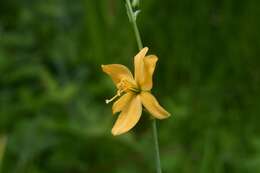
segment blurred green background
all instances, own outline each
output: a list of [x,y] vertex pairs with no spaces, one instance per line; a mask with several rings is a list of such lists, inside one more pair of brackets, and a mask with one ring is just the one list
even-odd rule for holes
[[[111,113],[111,105],[106,105],[104,100],[114,95],[115,89],[111,81],[101,70],[100,64],[118,63],[133,67],[133,57],[138,51],[133,31],[127,16],[123,0],[7,0],[0,3],[0,137],[0,157],[3,153],[1,173],[132,173],[155,172],[150,122],[147,116],[128,134],[118,137],[113,137],[110,132],[115,118]],[[153,92],[168,111],[172,113],[172,117],[158,123],[162,165],[164,173],[260,173],[260,52],[260,0],[203,0],[199,1],[185,0],[142,0],[140,6],[142,11],[138,17],[138,23],[144,44],[150,48],[149,53],[158,54],[159,60],[154,79],[155,86]]]

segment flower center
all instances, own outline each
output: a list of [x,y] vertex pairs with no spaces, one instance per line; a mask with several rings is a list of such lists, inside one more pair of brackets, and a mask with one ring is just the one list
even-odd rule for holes
[[105,100],[107,105],[109,103],[111,102],[118,97],[119,97],[123,94],[122,93],[131,91],[136,93],[140,92],[139,88],[134,84],[128,80],[126,79],[122,79],[117,85],[118,91],[117,89],[117,94],[113,97],[110,99]]

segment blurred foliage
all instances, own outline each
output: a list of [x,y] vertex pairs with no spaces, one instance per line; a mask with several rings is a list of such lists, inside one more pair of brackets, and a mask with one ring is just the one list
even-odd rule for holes
[[[114,94],[113,83],[101,72],[100,64],[115,63],[125,64],[132,67],[133,56],[137,51],[135,39],[125,11],[123,0],[80,0],[76,1],[66,0],[9,0],[0,2],[0,134],[8,135],[8,141],[3,162],[3,173],[77,173],[96,172],[117,173],[121,172],[128,173],[154,172],[154,163],[150,124],[147,115],[129,134],[113,138],[110,133],[113,122],[110,105],[105,105],[104,100]],[[150,47],[150,53],[156,54],[160,57],[155,77],[154,93],[173,116],[159,124],[159,133],[163,172],[188,173],[192,172],[207,173],[237,173],[260,172],[260,105],[260,53],[259,49],[260,45],[260,1],[226,0],[204,0],[200,1],[182,0],[170,0],[164,1],[149,0],[141,2],[141,11],[138,21],[144,45]]]

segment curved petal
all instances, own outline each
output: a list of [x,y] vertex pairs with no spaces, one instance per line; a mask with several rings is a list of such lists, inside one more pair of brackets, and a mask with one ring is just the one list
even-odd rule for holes
[[132,92],[128,92],[121,97],[113,104],[112,109],[113,114],[114,114],[123,110],[126,105],[129,104],[129,103],[134,96],[134,93]]
[[144,65],[143,76],[143,81],[141,81],[140,86],[142,90],[144,90],[148,91],[152,89],[153,83],[153,75],[156,65],[157,60],[158,60],[157,56],[153,55],[150,55],[143,58]]
[[101,65],[103,71],[110,76],[115,84],[116,85],[123,79],[125,79],[134,83],[135,83],[134,80],[133,76],[129,69],[125,66],[120,64],[110,64],[108,65]]
[[138,95],[134,97],[133,97],[129,104],[129,105],[126,106],[120,114],[114,125],[112,129],[112,134],[115,135],[119,135],[124,133],[128,131],[134,127],[139,120],[141,116],[142,110],[142,106],[140,97]]
[[140,83],[142,83],[144,76],[143,78],[144,62],[143,60],[145,56],[148,51],[148,48],[146,47],[142,49],[134,58],[135,74],[135,79],[138,85],[140,85]]
[[160,119],[164,119],[170,116],[170,113],[168,112],[161,106],[160,105],[154,96],[149,92],[141,92],[141,95],[140,93],[142,103],[144,106],[149,112],[153,116],[156,118]]

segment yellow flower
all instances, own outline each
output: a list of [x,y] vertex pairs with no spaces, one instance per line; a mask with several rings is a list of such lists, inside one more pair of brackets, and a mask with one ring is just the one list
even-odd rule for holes
[[113,114],[120,112],[120,114],[114,125],[112,129],[112,135],[119,135],[124,133],[128,131],[136,125],[140,118],[142,113],[142,105],[154,118],[161,119],[165,119],[171,115],[162,107],[159,104],[155,97],[151,94],[150,90],[152,89],[153,84],[152,79],[158,58],[154,55],[145,56],[149,48],[145,47],[134,57],[135,78],[126,66],[120,64],[116,64],[102,65],[103,71],[109,75],[112,79],[117,88],[117,93],[112,99],[106,100],[106,104],[112,101],[118,97],[120,97],[113,105],[112,110]]

